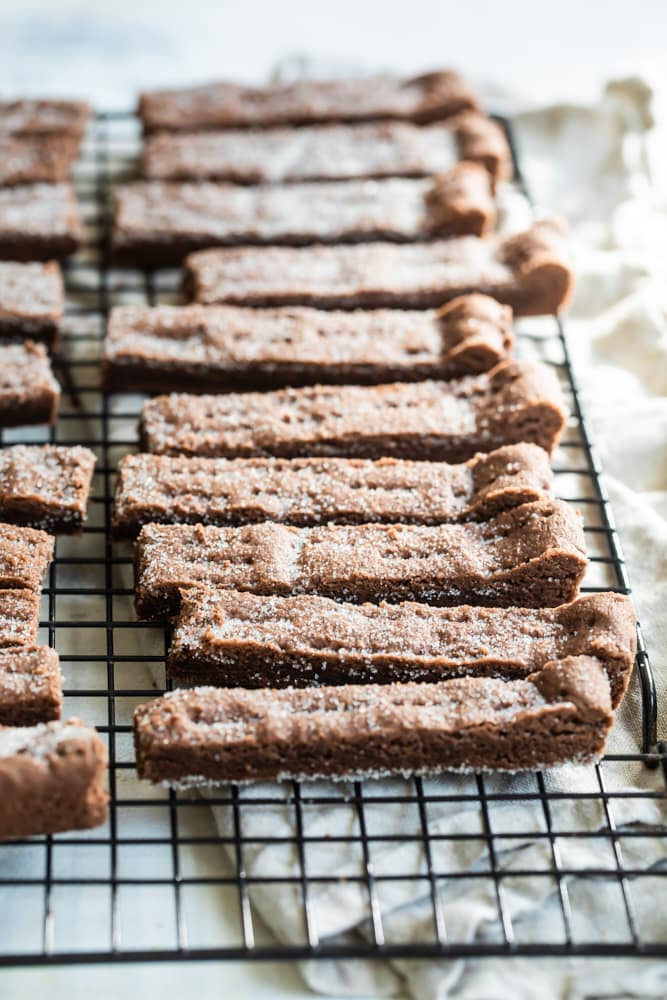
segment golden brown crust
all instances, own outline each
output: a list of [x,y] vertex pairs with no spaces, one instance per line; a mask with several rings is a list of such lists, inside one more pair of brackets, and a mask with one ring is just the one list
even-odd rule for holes
[[203,688],[175,691],[135,711],[135,745],[139,775],[154,782],[200,783],[327,777],[337,779],[370,775],[438,773],[449,770],[532,770],[565,762],[596,759],[601,755],[613,720],[607,678],[599,662],[588,657],[575,657],[551,664],[522,680],[504,681],[486,677],[466,677],[430,684],[355,685],[303,689],[261,690]]

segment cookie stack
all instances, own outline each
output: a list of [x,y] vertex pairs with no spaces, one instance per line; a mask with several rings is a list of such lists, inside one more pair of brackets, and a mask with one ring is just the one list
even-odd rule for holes
[[475,96],[456,74],[444,71],[409,80],[388,77],[250,88],[228,84],[143,95],[139,108],[146,136],[144,180],[117,191],[111,245],[118,260],[150,267],[182,261],[190,305],[114,309],[105,346],[103,376],[107,389],[171,392],[145,402],[139,426],[143,453],[122,460],[112,528],[118,540],[135,539],[136,607],[140,618],[175,623],[167,670],[176,690],[137,710],[134,721],[138,772],[152,781],[182,783],[433,773],[448,769],[522,770],[599,757],[628,682],[635,653],[635,618],[627,599],[611,593],[578,597],[587,562],[580,516],[552,494],[549,461],[567,419],[566,405],[552,369],[513,358],[512,316],[555,313],[566,303],[573,282],[560,225],[546,220],[510,237],[495,234],[497,188],[512,172],[505,136],[480,110]]
[[52,648],[37,644],[40,615],[40,596],[54,552],[54,538],[45,530],[70,533],[79,531],[85,517],[95,457],[85,448],[48,445],[7,447],[0,452],[0,517],[14,523],[0,523],[0,786],[2,802],[0,813],[0,840],[98,825],[106,818],[107,795],[104,786],[106,751],[95,730],[76,719],[61,722],[62,684],[58,653]]
[[[78,720],[61,721],[62,683],[58,654],[50,647],[37,645],[41,590],[54,553],[54,540],[48,532],[77,533],[85,519],[95,458],[86,448],[52,445],[16,446],[0,450],[0,519],[0,554],[0,787],[3,806],[0,812],[0,839],[97,825],[105,819],[107,796],[103,786],[107,752],[95,731]],[[0,427],[56,423],[61,389],[53,375],[48,352],[58,348],[64,309],[63,277],[57,260],[75,252],[81,240],[81,224],[70,175],[89,116],[89,107],[81,102],[49,100],[0,101]]]
[[60,390],[50,367],[47,351],[58,347],[64,308],[63,280],[58,260],[76,251],[81,242],[81,224],[74,190],[69,178],[91,110],[85,102],[27,99],[10,101],[0,99],[0,428],[56,421]]

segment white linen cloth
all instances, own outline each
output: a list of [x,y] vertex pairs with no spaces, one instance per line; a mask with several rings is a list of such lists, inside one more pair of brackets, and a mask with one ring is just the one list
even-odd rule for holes
[[[558,106],[517,113],[515,123],[521,161],[540,213],[556,213],[568,219],[578,285],[568,324],[570,348],[603,465],[638,610],[656,673],[664,734],[667,676],[664,610],[667,605],[667,323],[664,279],[667,268],[667,209],[654,185],[647,132],[652,126],[649,88],[636,79],[610,83],[597,107]],[[406,991],[417,1000],[514,1000],[518,998],[661,997],[667,995],[667,966],[662,962],[498,959],[377,963],[309,962],[302,970],[313,990],[350,995],[389,995]],[[473,878],[442,885],[438,896],[451,941],[499,940],[498,911],[491,879]],[[504,902],[512,918],[517,941],[562,940],[563,930],[555,884],[551,880],[519,877],[503,882]],[[574,941],[628,940],[628,928],[616,878],[571,881]],[[377,892],[388,942],[433,940],[433,917],[427,882],[379,882]],[[310,886],[309,901],[320,938],[369,933],[366,886],[349,882],[334,886]],[[300,890],[266,884],[253,888],[250,899],[281,941],[303,941]],[[667,884],[656,876],[632,893],[641,935],[667,939]],[[245,849],[244,866],[249,876],[299,874],[298,858],[292,845],[260,845]],[[413,805],[371,804],[375,785],[364,808],[373,833],[418,835],[420,819]],[[305,861],[310,874],[343,874],[363,871],[358,848],[334,843],[310,847]],[[607,840],[556,838],[563,868],[614,867]],[[442,870],[479,872],[485,853],[482,841],[438,840],[433,865]],[[481,832],[479,806],[444,802],[430,807],[430,833]],[[491,805],[492,826],[507,833],[546,829],[541,804],[528,802]],[[374,872],[424,873],[424,858],[419,843],[381,843],[373,855]],[[550,868],[550,841],[525,838],[504,842],[498,861],[500,868]],[[247,809],[243,832],[248,838],[294,834],[293,807]],[[665,804],[649,799],[618,799],[613,802],[613,818],[618,828],[665,823]],[[609,749],[620,752],[637,750],[640,704],[636,683],[619,714]],[[579,800],[559,803],[557,829],[594,831],[606,822],[598,804]],[[321,807],[307,830],[331,836],[359,831],[354,807]],[[667,859],[665,840],[637,838],[623,844],[624,865],[648,870]],[[609,789],[662,787],[657,772],[619,765],[604,770]],[[549,791],[596,790],[592,769],[569,767],[552,771],[545,779]],[[490,779],[488,788],[535,791],[533,776]],[[459,791],[470,779],[458,776],[427,783],[430,790]],[[230,834],[229,810],[213,809],[219,830]],[[383,782],[381,791],[390,791],[395,783]],[[262,795],[261,786],[243,795]]]

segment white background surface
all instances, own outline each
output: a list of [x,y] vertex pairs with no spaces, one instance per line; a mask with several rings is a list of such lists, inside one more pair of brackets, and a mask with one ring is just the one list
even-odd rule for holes
[[306,53],[320,61],[330,59],[367,67],[410,71],[450,64],[479,80],[491,80],[537,100],[553,99],[592,100],[604,79],[641,72],[645,75],[664,73],[664,50],[667,33],[667,5],[661,0],[559,0],[558,4],[527,0],[334,0],[101,0],[0,0],[0,89],[39,94],[47,91],[86,95],[100,107],[127,106],[139,87],[185,83],[218,75],[250,81],[264,77],[283,56]]
[[[303,0],[217,2],[161,0],[160,4],[126,0],[95,2],[20,2],[0,0],[0,93],[84,95],[101,108],[127,108],[139,87],[193,82],[217,76],[247,80],[262,80],[281,58],[303,54],[338,67],[389,68],[407,72],[454,64],[475,81],[492,81],[537,103],[553,100],[592,101],[605,78],[637,74],[655,78],[664,71],[667,7],[663,0],[577,2],[562,0],[556,5],[521,0],[405,3]],[[124,994],[147,998],[280,998],[309,996],[295,971],[289,966],[203,963],[174,966],[94,967],[69,969],[21,970],[0,973],[1,1000],[42,998],[117,998]]]

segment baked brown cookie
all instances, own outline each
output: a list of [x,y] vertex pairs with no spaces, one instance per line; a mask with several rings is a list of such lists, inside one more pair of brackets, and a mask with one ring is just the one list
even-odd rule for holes
[[32,645],[36,642],[39,625],[40,607],[40,594],[37,589],[0,589],[0,647],[14,647],[20,645]]
[[284,125],[303,125],[321,122],[352,122],[382,120],[407,120],[422,124],[446,118],[461,111],[478,109],[477,97],[457,73],[446,70],[432,72],[412,78],[383,75],[331,80],[308,80],[254,87],[225,82],[218,82],[196,87],[146,92],[140,95],[138,112],[146,132],[162,129],[172,131]]
[[80,140],[91,115],[91,108],[86,102],[66,100],[25,98],[26,99],[0,100],[0,136],[8,135],[30,137],[69,137]]
[[362,246],[265,247],[216,248],[193,253],[186,260],[186,286],[194,300],[205,304],[220,303],[257,306],[307,305],[328,309],[377,308],[434,309],[455,297],[473,292],[483,292],[512,307],[516,315],[539,315],[559,312],[569,300],[573,284],[573,275],[561,225],[547,219],[516,235],[483,239],[471,236],[405,245],[376,241]]
[[62,258],[73,253],[79,248],[82,234],[80,216],[74,191],[70,183],[32,183],[0,188],[0,260],[17,261],[45,261]]
[[139,618],[162,619],[172,617],[179,609],[181,590],[189,586],[204,585],[268,595],[314,594],[355,603],[410,600],[445,606],[465,604],[536,607],[555,606],[576,598],[587,564],[581,520],[565,502],[548,499],[526,504],[501,514],[487,522],[432,526],[396,524],[327,525],[314,528],[296,528],[268,522],[235,528],[194,525],[145,525],[135,546],[136,606]]
[[48,445],[37,446],[17,445],[0,450],[0,519],[16,524],[27,525],[56,533],[75,533],[81,531],[86,517],[91,483],[96,457],[89,449],[78,446]]
[[61,270],[57,262],[39,263],[0,262],[0,336],[4,339],[31,339],[44,342],[52,349],[59,340],[64,310],[64,288]]
[[103,824],[107,815],[108,794],[103,786],[107,760],[105,747],[95,730],[75,718],[65,722],[50,722],[30,727],[0,727],[0,798],[4,805],[0,813],[0,839],[4,840],[93,827]]
[[3,134],[0,127],[0,187],[38,183],[53,183],[65,181],[69,178],[78,150],[79,141],[76,137],[52,135],[46,136],[19,136]]
[[247,186],[207,182],[183,182],[141,181],[124,185],[115,191],[112,230],[112,250],[117,261],[147,266],[180,262],[191,251],[215,246],[340,244],[364,242],[375,239],[409,242],[463,234],[486,235],[495,220],[495,206],[489,174],[481,165],[464,161],[447,172],[428,179],[395,179]]
[[389,459],[371,460],[326,458],[298,459],[218,459],[162,456],[142,453],[125,456],[119,464],[111,534],[117,540],[135,539],[144,523],[199,523],[238,526],[267,520],[304,527],[322,524],[390,523],[433,524],[470,520],[487,520],[504,510],[544,497],[550,490],[552,479],[547,452],[534,444],[517,444],[476,456],[462,465]]
[[566,422],[565,402],[555,372],[541,363],[505,362],[489,372],[452,381],[399,382],[374,386],[316,386],[261,393],[236,393],[213,395],[171,394],[145,402],[140,419],[140,438],[144,449],[156,454],[219,457],[327,457],[374,458],[390,457],[432,461],[462,462],[479,452],[521,442],[532,442],[551,452],[557,444]]
[[271,688],[394,682],[437,682],[458,676],[485,676],[509,679],[524,677],[568,656],[594,657],[602,663],[610,680],[612,704],[618,705],[627,688],[636,652],[636,618],[629,598],[611,593],[589,595],[557,608],[493,608],[469,606],[444,608],[414,603],[352,605],[313,595],[263,596],[236,591],[193,587],[184,591],[168,659],[168,675],[178,687],[218,686],[222,687]]
[[437,311],[382,310],[345,312],[298,307],[259,309],[228,306],[129,306],[113,308],[104,344],[102,381],[105,388],[112,391],[232,391],[242,389],[267,389],[323,383],[373,384],[398,380],[449,379],[489,370],[507,358],[513,343],[511,309],[484,295],[470,295],[457,298]]
[[0,726],[30,726],[60,718],[62,703],[62,682],[58,655],[54,649],[44,646],[16,646],[0,649]]
[[433,774],[448,771],[511,771],[534,770],[570,762],[592,761],[601,757],[613,720],[607,676],[599,661],[588,657],[568,657],[520,680],[506,681],[488,677],[464,677],[431,684],[352,685],[303,689],[261,690],[204,688],[174,691],[135,710],[135,743],[138,774],[149,781],[194,785],[226,781],[239,782],[301,778],[345,779],[391,775]]
[[36,424],[52,424],[56,421],[60,397],[60,387],[54,377],[45,346],[29,340],[22,344],[0,344],[0,427],[11,427]]
[[316,125],[299,128],[283,127],[260,130],[232,130],[176,133],[159,132],[147,137],[142,158],[142,170],[145,177],[154,180],[211,180],[247,184],[288,183],[304,181],[374,179],[393,177],[420,177],[438,174],[451,169],[460,161],[480,163],[487,169],[494,185],[511,174],[511,155],[503,130],[488,117],[474,112],[466,112],[437,124],[421,126],[408,122],[389,121],[351,125]]
[[50,564],[54,555],[55,546],[53,537],[46,532],[28,527],[0,523],[0,589],[30,589],[36,592],[41,590]]

